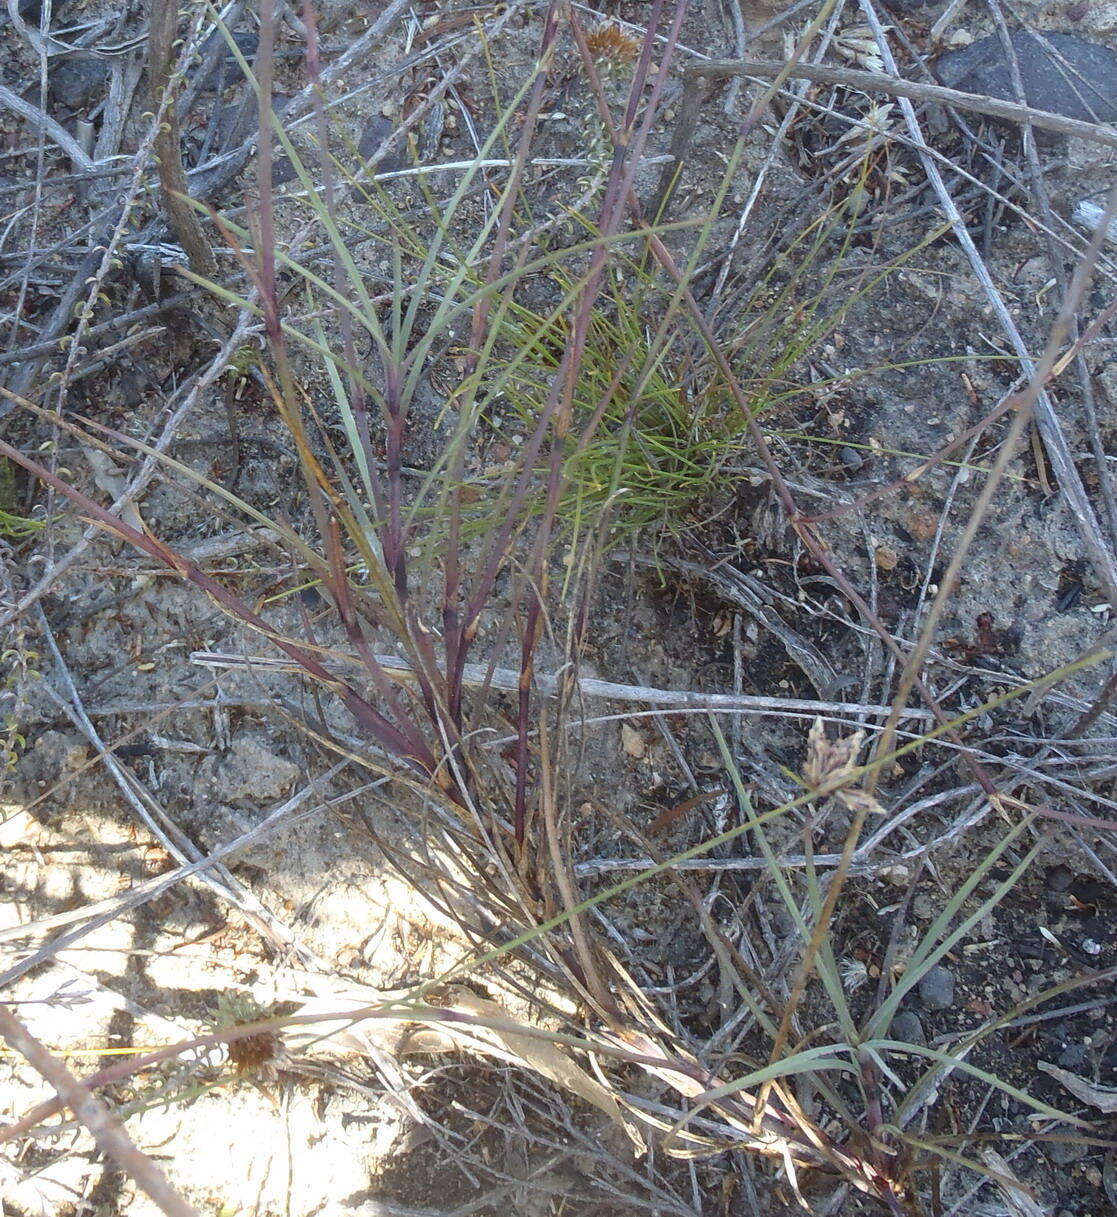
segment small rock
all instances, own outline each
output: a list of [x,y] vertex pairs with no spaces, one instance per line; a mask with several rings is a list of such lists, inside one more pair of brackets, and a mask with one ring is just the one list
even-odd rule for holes
[[642,759],[646,752],[646,744],[639,732],[627,722],[622,722],[621,727],[622,745],[627,755],[635,759]]
[[1045,877],[1046,887],[1053,892],[1063,892],[1069,888],[1074,876],[1070,868],[1063,864],[1057,864],[1048,870]]
[[1057,1058],[1057,1064],[1064,1069],[1074,1070],[1086,1065],[1088,1056],[1087,1051],[1083,1044],[1070,1044],[1064,1048]]
[[954,1003],[955,980],[952,972],[940,965],[931,968],[918,984],[920,996],[928,1008],[941,1010],[951,1008]]
[[[1071,35],[1047,31],[1018,30],[1011,35],[1027,105],[1087,122],[1111,122],[1117,120],[1117,52]],[[1018,100],[1012,81],[1011,67],[998,35],[990,35],[965,48],[943,54],[934,65],[935,74],[944,86],[1013,102]]]
[[284,154],[279,154],[273,163],[272,176],[273,187],[286,184],[297,179],[298,173],[290,159]]
[[1091,1148],[1089,1144],[1081,1142],[1065,1142],[1053,1141],[1048,1144],[1048,1151],[1053,1161],[1059,1165],[1067,1165],[1080,1160],[1088,1154]]
[[75,56],[56,60],[50,72],[49,84],[51,93],[55,100],[76,111],[84,109],[103,90],[109,74],[108,63],[103,59],[81,56]]
[[[365,126],[358,141],[358,152],[363,161],[373,156],[395,128],[395,124],[381,116],[373,116]],[[402,137],[388,151],[384,156],[371,167],[371,172],[375,174],[397,172],[407,166],[407,160],[397,145],[406,146],[406,142]]]
[[922,1046],[926,1044],[926,1036],[919,1018],[913,1011],[902,1010],[893,1018],[890,1030],[893,1038],[904,1042]]
[[897,887],[906,888],[910,883],[912,875],[911,867],[901,861],[883,866],[879,872],[881,878]]
[[[1084,199],[1077,203],[1072,214],[1072,220],[1081,227],[1091,233],[1098,228],[1105,217],[1105,208],[1092,200]],[[1117,243],[1117,218],[1112,218],[1106,227],[1106,239],[1111,242]]]
[[229,754],[217,763],[215,777],[222,800],[234,803],[264,803],[278,799],[289,792],[298,777],[299,769],[293,762],[277,754],[263,737],[255,735],[243,735],[233,741]]
[[[244,78],[240,63],[230,47],[222,31],[216,30],[204,43],[200,52],[203,64],[207,61],[219,41],[225,48],[225,54],[218,59],[213,69],[206,77],[201,86],[202,92],[222,92],[233,84]],[[244,58],[251,65],[256,55],[259,44],[259,36],[251,32],[240,32],[232,34],[233,40]]]
[[856,472],[861,468],[864,463],[864,457],[859,451],[851,447],[845,446],[840,450],[840,459],[847,470],[851,472]]
[[36,773],[49,781],[61,780],[75,773],[84,766],[89,756],[87,743],[80,737],[74,734],[49,729],[37,738],[31,755]]

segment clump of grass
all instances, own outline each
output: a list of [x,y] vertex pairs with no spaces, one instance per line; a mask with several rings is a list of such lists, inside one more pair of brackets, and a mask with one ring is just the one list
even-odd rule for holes
[[[258,368],[298,456],[309,517],[305,528],[269,517],[239,496],[167,457],[163,464],[277,539],[297,586],[315,589],[318,619],[292,628],[155,537],[116,518],[53,471],[0,446],[105,529],[161,563],[283,654],[321,699],[335,698],[360,746],[330,734],[325,714],[300,724],[318,743],[393,784],[393,801],[414,810],[418,841],[413,857],[384,845],[397,866],[461,927],[477,948],[447,976],[425,979],[404,997],[337,1016],[408,1019],[498,1036],[501,1052],[684,1156],[744,1147],[780,1159],[794,1182],[796,1163],[830,1171],[898,1214],[913,1195],[909,1176],[942,1147],[905,1131],[940,1078],[960,1070],[1052,1119],[1061,1115],[962,1057],[889,1040],[888,1028],[903,996],[1009,892],[1038,854],[1036,841],[1001,879],[993,869],[1024,843],[1037,818],[1031,811],[1009,825],[919,941],[899,982],[856,1018],[831,939],[834,914],[864,822],[880,805],[845,788],[862,773],[850,757],[833,785],[759,811],[714,718],[710,722],[741,822],[586,898],[573,879],[569,735],[594,562],[581,564],[566,615],[552,588],[553,543],[568,529],[598,551],[625,530],[684,518],[707,498],[723,465],[750,442],[756,418],[789,392],[793,367],[844,313],[821,307],[842,252],[804,300],[795,274],[769,281],[752,323],[730,337],[716,334],[693,299],[694,274],[739,161],[738,148],[681,269],[661,242],[667,228],[625,221],[636,168],[663,89],[651,61],[669,66],[685,10],[678,4],[663,43],[654,43],[665,4],[656,0],[621,118],[602,116],[615,152],[585,239],[565,249],[548,248],[528,190],[532,141],[558,36],[559,5],[547,11],[536,69],[502,105],[475,161],[443,198],[419,177],[426,210],[406,213],[375,186],[373,218],[352,220],[339,196],[324,107],[318,114],[319,175],[309,172],[270,108],[269,79],[275,13],[261,5],[259,205],[254,229],[217,219],[252,288],[209,283],[216,295],[261,317],[269,349]],[[749,836],[798,936],[799,956],[786,1001],[765,988],[695,894],[678,880],[739,1003],[757,1025],[763,1052],[719,1059],[666,1026],[657,1004],[594,930],[593,911],[655,880],[677,881],[673,866]],[[851,819],[839,866],[826,877],[815,868],[807,825],[808,864],[793,876],[772,847],[769,827],[842,791]],[[277,138],[298,174],[302,198],[292,201],[329,250],[329,269],[303,261],[278,239],[270,167]],[[466,975],[495,976],[527,993],[560,1031],[503,1022],[497,1010],[447,986]],[[497,413],[518,420],[518,449],[479,506],[473,483],[478,436]],[[404,452],[424,391],[437,382],[447,438],[429,467],[409,483]],[[566,667],[545,701],[536,686],[535,659],[545,625],[555,626]],[[272,1056],[278,1019],[245,1024],[238,1016],[224,1038],[244,1040],[247,1065]],[[296,348],[325,369],[342,445],[300,379]],[[509,647],[518,653],[518,681],[510,714],[488,696],[493,670]],[[677,1094],[653,1111],[632,1092],[626,1071],[639,1071]],[[928,1062],[916,1090],[905,1094],[891,1064],[900,1055]],[[87,441],[145,446],[95,424],[67,424]],[[530,280],[548,280],[551,307],[531,309],[521,299]],[[808,1077],[824,1114],[805,1113],[790,1081]],[[827,1018],[801,1026],[806,993],[826,1002]],[[807,265],[826,245],[821,222],[804,235]],[[372,273],[356,252],[367,241],[388,266]],[[873,761],[873,772],[911,748],[934,742],[933,733]],[[485,160],[508,151],[501,178],[486,177]],[[280,273],[296,278],[302,291],[280,295]],[[509,730],[513,736],[497,754],[484,741]]]
[[[566,445],[561,515],[572,533],[597,531],[606,518],[608,543],[624,543],[634,531],[670,532],[686,529],[726,508],[725,470],[754,452],[747,422],[764,416],[766,426],[778,427],[780,417],[814,386],[801,382],[811,357],[841,325],[849,310],[910,258],[925,242],[856,280],[849,291],[834,292],[834,277],[843,268],[855,214],[837,205],[792,238],[778,266],[771,267],[737,305],[741,320],[729,328],[725,344],[750,405],[743,411],[690,328],[683,322],[667,330],[650,322],[667,312],[671,304],[652,267],[618,249],[605,291],[591,319],[573,405],[575,419],[594,424],[586,437],[574,430]],[[563,317],[553,319],[516,304],[502,329],[494,367],[510,367],[513,373],[500,383],[498,407],[526,427],[537,411],[569,336]],[[558,267],[554,273],[556,297],[568,294],[571,284]],[[515,353],[503,366],[499,355],[505,350]],[[602,400],[608,403],[599,420],[594,413]]]
[[[712,495],[725,462],[738,455],[746,438],[738,414],[714,378],[703,385],[680,374],[675,365],[680,354],[669,345],[656,359],[650,356],[644,309],[626,294],[623,279],[613,277],[606,307],[596,309],[587,333],[586,354],[572,404],[577,420],[590,420],[598,403],[608,395],[608,405],[589,442],[580,442],[576,432],[567,442],[563,468],[565,492],[559,513],[572,532],[593,531],[607,511],[612,519],[610,538],[615,541],[641,528],[672,529],[691,519],[691,513]],[[534,417],[568,336],[560,322],[552,340],[537,342],[545,319],[528,313],[508,323],[503,337],[510,350],[538,349],[541,356],[526,367],[521,363],[504,387],[498,404],[521,429]]]

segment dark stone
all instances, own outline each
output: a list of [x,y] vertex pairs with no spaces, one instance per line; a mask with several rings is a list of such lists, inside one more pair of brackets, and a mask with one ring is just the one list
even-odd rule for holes
[[[1043,31],[1017,30],[1011,36],[1028,105],[1083,121],[1111,122],[1117,120],[1117,52],[1068,34]],[[1014,102],[1019,100],[1013,87],[1010,63],[998,35],[992,35],[961,49],[943,54],[934,65],[935,74],[944,86]]]
[[279,186],[297,180],[298,173],[293,163],[286,155],[279,153],[273,163],[272,180],[273,186]]
[[908,1043],[922,1046],[926,1044],[926,1036],[918,1016],[912,1011],[902,1010],[893,1018],[890,1030],[892,1038]]
[[1060,863],[1050,868],[1045,877],[1046,885],[1049,891],[1058,893],[1066,891],[1070,886],[1075,874],[1068,867]]
[[849,472],[854,473],[861,469],[865,459],[861,452],[851,447],[843,446],[840,452],[840,458],[844,466]]
[[215,104],[210,122],[217,122],[217,146],[231,147],[241,143],[258,128],[258,102],[253,90],[244,90],[240,96],[227,104]]
[[1057,1059],[1057,1064],[1064,1069],[1072,1070],[1080,1068],[1086,1064],[1088,1057],[1087,1050],[1083,1044],[1071,1044],[1064,1048]]
[[[216,30],[204,43],[200,52],[203,66],[207,63],[219,43],[224,47],[225,53],[219,57],[213,68],[207,75],[201,87],[204,92],[221,92],[244,78],[241,67],[222,31]],[[251,32],[239,32],[232,35],[234,42],[247,62],[251,65],[258,50],[259,36]]]
[[[358,152],[363,161],[373,156],[382,144],[393,132],[394,124],[389,120],[381,116],[375,116],[366,123],[358,142]],[[370,170],[374,174],[397,172],[407,166],[407,160],[397,145],[407,145],[405,140],[402,136]]]
[[952,1007],[954,1002],[955,979],[951,971],[941,966],[936,965],[930,969],[920,981],[918,987],[921,999],[928,1008],[942,1010]]
[[[274,187],[298,180],[297,170],[279,143],[275,142],[273,146],[273,165],[272,180]],[[317,161],[317,153],[313,150],[304,147],[299,152],[300,162],[308,169],[312,171]],[[280,115],[290,98],[286,96],[275,95],[272,99],[272,106],[275,114]],[[258,108],[253,98],[253,114],[257,114]]]
[[1091,1148],[1089,1144],[1078,1142],[1060,1142],[1056,1141],[1048,1143],[1047,1151],[1055,1163],[1065,1166],[1080,1160],[1088,1154]]
[[109,66],[105,60],[86,56],[55,59],[50,71],[49,84],[52,97],[75,111],[80,111],[89,105],[104,88],[109,74]]

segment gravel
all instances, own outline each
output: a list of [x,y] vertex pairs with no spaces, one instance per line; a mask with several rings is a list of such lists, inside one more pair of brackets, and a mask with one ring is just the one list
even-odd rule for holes
[[946,1010],[954,1005],[955,981],[953,973],[942,966],[935,966],[920,980],[918,988],[921,999],[928,1008],[936,1010]]
[[902,1010],[893,1018],[891,1026],[891,1033],[894,1039],[917,1045],[926,1045],[926,1036],[920,1020],[914,1012],[907,1010]]

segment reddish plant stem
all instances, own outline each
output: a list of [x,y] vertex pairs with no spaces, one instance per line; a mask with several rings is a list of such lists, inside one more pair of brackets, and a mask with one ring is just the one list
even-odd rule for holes
[[523,846],[526,831],[527,749],[534,653],[541,633],[543,606],[547,591],[549,546],[564,483],[563,473],[567,440],[573,420],[573,400],[593,312],[610,254],[610,240],[619,230],[627,201],[633,198],[633,181],[651,128],[688,7],[688,0],[678,0],[639,127],[633,131],[651,67],[651,53],[665,0],[655,0],[648,16],[644,44],[629,92],[624,126],[619,132],[612,128],[614,156],[601,207],[600,241],[595,248],[579,302],[575,311],[570,341],[551,394],[554,403],[547,491],[544,509],[536,535],[532,563],[533,583],[529,590],[526,620],[522,638],[517,731],[517,776],[514,811],[516,845]]
[[[461,585],[461,560],[462,486],[464,479],[465,445],[458,445],[451,468],[450,518],[443,595],[443,626],[450,718],[459,731],[462,723],[463,672],[468,649],[475,632],[475,623],[463,622],[460,609]],[[496,283],[504,264],[517,199],[527,165],[553,57],[561,0],[551,0],[543,25],[536,73],[516,151],[513,166],[485,275],[486,284]],[[462,382],[468,388],[456,404],[461,418],[472,412],[479,386],[475,375],[482,346],[486,339],[492,297],[486,293],[477,301],[472,316],[470,349]],[[503,549],[511,535],[510,529],[499,550],[494,544],[483,579],[493,578],[503,559]],[[505,520],[514,525],[523,498],[514,495]],[[525,245],[518,258],[526,260],[528,251]],[[514,280],[506,291],[514,291]]]
[[417,754],[426,747],[423,737],[400,701],[395,687],[386,675],[374,655],[362,628],[353,605],[346,573],[340,533],[336,517],[331,516],[325,540],[330,571],[327,586],[333,596],[338,615],[352,646],[365,665],[376,686],[378,695],[391,713],[412,753]]
[[59,477],[0,439],[0,453],[64,495],[86,515],[109,532],[119,536],[201,590],[232,616],[270,640],[310,676],[336,693],[356,720],[386,750],[425,778],[430,778],[436,771],[436,760],[425,742],[416,746],[378,710],[320,664],[316,658],[297,644],[279,634],[244,602],[199,568],[158,540],[131,527]]

